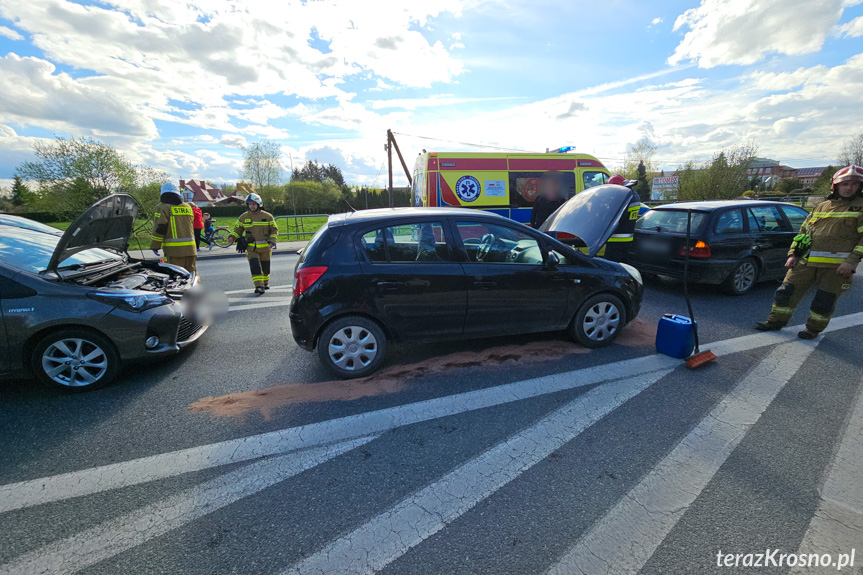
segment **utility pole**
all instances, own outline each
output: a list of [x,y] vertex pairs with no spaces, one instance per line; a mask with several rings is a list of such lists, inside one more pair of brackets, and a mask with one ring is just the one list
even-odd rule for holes
[[387,143],[386,147],[388,156],[388,204],[390,208],[394,208],[393,197],[393,178],[392,155],[392,135],[390,129],[387,132]]
[[392,132],[389,128],[387,131],[387,143],[386,148],[388,155],[388,178],[389,206],[393,208],[393,175],[392,154],[392,150],[394,147],[404,172],[410,185],[412,185],[412,177],[404,159]]

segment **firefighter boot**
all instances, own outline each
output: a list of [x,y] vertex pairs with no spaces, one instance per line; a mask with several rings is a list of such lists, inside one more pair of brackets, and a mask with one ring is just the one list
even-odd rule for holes
[[773,331],[782,329],[787,324],[783,323],[774,321],[767,320],[769,321],[757,322],[754,326],[756,330],[761,331]]
[[799,331],[797,335],[799,339],[810,340],[815,339],[819,335],[818,332],[810,331],[808,327],[806,329]]

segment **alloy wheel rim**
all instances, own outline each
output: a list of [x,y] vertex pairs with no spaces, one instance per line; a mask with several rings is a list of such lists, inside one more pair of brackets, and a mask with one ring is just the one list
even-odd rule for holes
[[734,277],[734,285],[736,290],[741,292],[747,290],[754,283],[755,275],[755,269],[754,265],[748,262],[744,262],[737,270]]
[[621,316],[617,306],[609,302],[601,302],[592,306],[586,313],[582,323],[583,330],[589,339],[599,342],[607,340],[616,333],[620,325]]
[[99,346],[91,341],[80,338],[65,338],[53,343],[43,352],[41,360],[43,371],[52,381],[67,387],[82,387],[94,384],[103,378],[108,369],[108,357],[104,350]]
[[328,352],[331,362],[342,370],[349,371],[355,371],[366,367],[372,363],[378,354],[379,348],[375,336],[368,330],[360,326],[347,326],[338,330],[331,338],[328,344]]

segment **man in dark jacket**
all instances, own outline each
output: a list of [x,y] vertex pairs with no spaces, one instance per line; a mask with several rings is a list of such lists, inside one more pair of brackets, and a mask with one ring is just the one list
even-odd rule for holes
[[565,179],[561,173],[556,171],[547,171],[540,176],[538,184],[538,193],[531,212],[530,226],[538,230],[546,220],[568,199]]

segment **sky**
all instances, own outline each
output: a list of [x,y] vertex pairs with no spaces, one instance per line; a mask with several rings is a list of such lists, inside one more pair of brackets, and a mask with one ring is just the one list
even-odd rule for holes
[[[115,146],[132,161],[157,167],[177,178],[233,182],[240,177],[243,146],[265,138],[281,143],[287,170],[310,159],[341,166],[348,183],[386,185],[386,129],[392,129],[410,167],[420,151],[540,151],[566,145],[600,158],[610,169],[622,165],[628,147],[645,135],[657,145],[656,166],[670,171],[687,160],[704,161],[723,148],[754,142],[760,154],[798,168],[834,162],[844,141],[863,130],[863,0],[604,0],[600,2],[487,0],[305,0],[186,0],[0,0],[0,186],[6,189],[17,165],[32,158],[33,143],[58,136],[91,137]],[[407,181],[396,169],[396,185]]]

